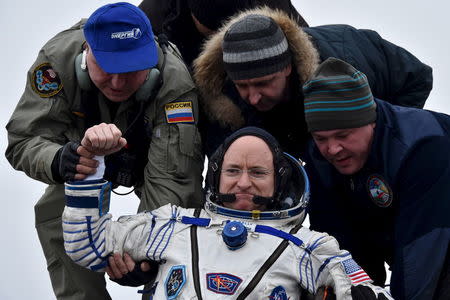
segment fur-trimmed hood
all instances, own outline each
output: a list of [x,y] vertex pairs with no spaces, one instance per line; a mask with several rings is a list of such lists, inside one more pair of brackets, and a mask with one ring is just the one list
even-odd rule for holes
[[207,115],[211,120],[219,122],[221,126],[230,126],[233,130],[242,127],[245,123],[241,110],[232,100],[222,93],[223,86],[227,77],[223,63],[222,43],[224,35],[231,25],[251,14],[258,14],[270,17],[278,24],[283,31],[288,41],[293,58],[294,69],[297,71],[301,85],[311,77],[319,62],[319,54],[310,40],[310,37],[300,28],[296,22],[288,17],[284,12],[277,10],[273,10],[267,7],[261,7],[253,9],[247,10],[232,17],[204,44],[203,50],[199,56],[194,62],[194,78],[199,90],[201,97],[201,103]]

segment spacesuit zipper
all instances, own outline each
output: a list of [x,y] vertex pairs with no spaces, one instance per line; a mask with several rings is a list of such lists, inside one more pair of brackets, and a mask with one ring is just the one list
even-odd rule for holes
[[[198,263],[199,259],[198,250],[197,225],[192,225],[190,229],[191,241],[192,266],[193,279],[194,287],[198,300],[202,300],[200,285],[199,274],[199,267]],[[200,215],[201,209],[197,208],[194,212],[194,215],[197,219]]]
[[[283,240],[277,248],[272,254],[265,262],[255,275],[251,281],[236,299],[239,300],[244,300],[251,293],[267,271],[274,263],[287,247],[290,241],[287,240]],[[298,225],[291,229],[290,234],[294,234],[302,227],[300,223]]]

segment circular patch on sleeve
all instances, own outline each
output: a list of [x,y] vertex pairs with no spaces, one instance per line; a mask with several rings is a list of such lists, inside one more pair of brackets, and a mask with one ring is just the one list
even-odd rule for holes
[[387,207],[391,205],[393,197],[392,191],[390,187],[384,179],[379,175],[370,175],[367,181],[367,189],[370,197],[375,204],[380,207]]
[[35,92],[41,97],[46,98],[52,97],[60,92],[63,86],[61,81],[58,75],[54,70],[49,63],[43,63],[36,67],[33,73],[32,83],[32,87]]
[[270,300],[288,300],[287,294],[283,286],[277,286],[276,289],[275,287],[269,297]]

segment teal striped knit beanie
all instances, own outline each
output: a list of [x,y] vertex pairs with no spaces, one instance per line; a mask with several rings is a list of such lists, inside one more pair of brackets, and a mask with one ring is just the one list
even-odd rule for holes
[[357,70],[349,64],[341,60],[334,58],[329,58],[321,63],[310,80],[303,85],[305,116],[309,132],[362,127],[376,121],[376,106],[365,74]]

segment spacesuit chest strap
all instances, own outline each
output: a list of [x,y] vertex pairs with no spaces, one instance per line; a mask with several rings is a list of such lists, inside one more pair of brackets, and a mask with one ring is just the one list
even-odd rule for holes
[[[271,255],[265,262],[258,271],[247,286],[242,292],[236,299],[239,300],[245,300],[248,296],[254,289],[260,281],[267,271],[275,262],[284,251],[289,244],[289,239],[284,239]],[[289,235],[293,237],[293,234],[297,233],[300,228],[301,228],[301,224],[298,224],[290,230]]]
[[[192,225],[190,229],[191,245],[192,263],[192,267],[194,287],[198,300],[202,300],[200,285],[199,272],[199,260],[198,247],[197,228],[198,224],[190,223]],[[194,218],[188,218],[184,220],[188,220],[203,219],[199,217],[201,212],[201,208],[197,208],[194,212]],[[205,219],[208,220],[208,225],[210,219]]]
[[[302,240],[290,233],[288,233],[270,226],[262,225],[257,225],[253,228],[250,226],[249,230],[254,232],[267,234],[278,237],[282,239],[290,241],[299,247],[303,244]],[[193,225],[202,227],[206,227],[210,226],[211,222],[211,218],[203,218],[182,216],[180,221],[184,224]]]

